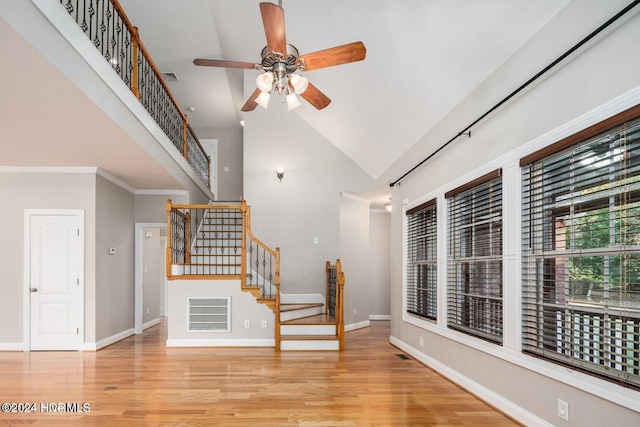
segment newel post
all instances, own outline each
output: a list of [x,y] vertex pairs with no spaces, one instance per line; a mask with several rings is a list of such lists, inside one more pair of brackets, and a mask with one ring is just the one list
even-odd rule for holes
[[131,82],[131,90],[136,98],[140,99],[139,84],[139,78],[138,55],[140,42],[138,29],[135,25],[131,29],[132,53],[131,63],[132,67]]

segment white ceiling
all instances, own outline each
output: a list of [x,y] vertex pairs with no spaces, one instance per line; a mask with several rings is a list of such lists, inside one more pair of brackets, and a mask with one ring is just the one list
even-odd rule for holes
[[[302,54],[361,40],[368,50],[364,61],[305,73],[312,83],[332,99],[332,103],[320,112],[304,102],[302,107],[290,113],[299,115],[374,178],[378,177],[570,1],[568,0],[283,0],[287,41],[297,47]],[[140,37],[160,69],[176,73],[180,81],[168,83],[182,108],[193,107],[197,110],[188,114],[193,129],[238,127],[243,114],[239,111],[245,100],[242,72],[258,74],[255,70],[245,71],[193,66],[193,58],[205,58],[260,62],[260,53],[266,42],[257,0],[192,0],[178,2],[174,0],[119,0],[131,20],[139,29]]]

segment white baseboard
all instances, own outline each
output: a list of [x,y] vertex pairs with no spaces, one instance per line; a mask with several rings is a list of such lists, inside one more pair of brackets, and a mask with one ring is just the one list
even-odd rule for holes
[[368,320],[364,321],[347,325],[345,325],[345,332],[351,331],[367,327],[370,327],[370,322],[371,321]]
[[22,342],[0,342],[0,351],[23,351],[24,347]]
[[83,349],[85,351],[96,351],[119,341],[135,334],[133,327],[130,329],[126,330],[101,340],[96,343],[90,343],[85,342]]
[[384,320],[387,321],[387,320],[391,320],[391,315],[385,315],[379,314],[377,315],[373,314],[369,316],[369,320],[374,321]]
[[458,385],[524,425],[531,427],[552,427],[553,425],[538,417],[534,414],[508,400],[504,397],[465,376],[439,361],[421,352],[417,349],[392,336],[390,336],[390,343],[399,348],[424,364]]
[[275,339],[168,339],[166,343],[166,347],[275,347]]
[[154,319],[144,323],[143,326],[143,330],[144,330],[157,325],[161,323],[161,319],[159,318],[155,318],[157,319]]

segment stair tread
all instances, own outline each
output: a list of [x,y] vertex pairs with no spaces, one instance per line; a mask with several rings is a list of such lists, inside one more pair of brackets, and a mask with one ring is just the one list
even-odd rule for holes
[[338,335],[282,335],[280,336],[281,340],[335,340],[339,340]]
[[319,315],[314,315],[285,321],[281,322],[281,325],[335,325],[336,323],[335,319],[330,316],[326,314],[317,314]]
[[280,307],[280,311],[283,312],[306,309],[307,308],[311,308],[320,307],[324,305],[321,303],[281,303]]

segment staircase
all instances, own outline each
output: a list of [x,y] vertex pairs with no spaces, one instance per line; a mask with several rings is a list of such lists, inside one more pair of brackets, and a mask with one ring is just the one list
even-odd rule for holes
[[291,350],[325,350],[336,351],[340,350],[340,339],[338,326],[338,322],[332,317],[324,312],[324,303],[309,302],[307,303],[281,303],[280,308],[280,350],[284,351]]
[[321,350],[340,351],[344,350],[343,294],[344,278],[339,259],[334,266],[326,262],[326,299],[319,294],[307,296],[291,295],[281,296],[280,291],[280,249],[272,250],[253,236],[250,227],[250,208],[244,201],[240,204],[174,205],[168,199],[167,203],[169,243],[167,249],[167,276],[170,280],[191,279],[225,280],[239,279],[243,290],[251,293],[257,301],[270,307],[275,315],[275,350]]

